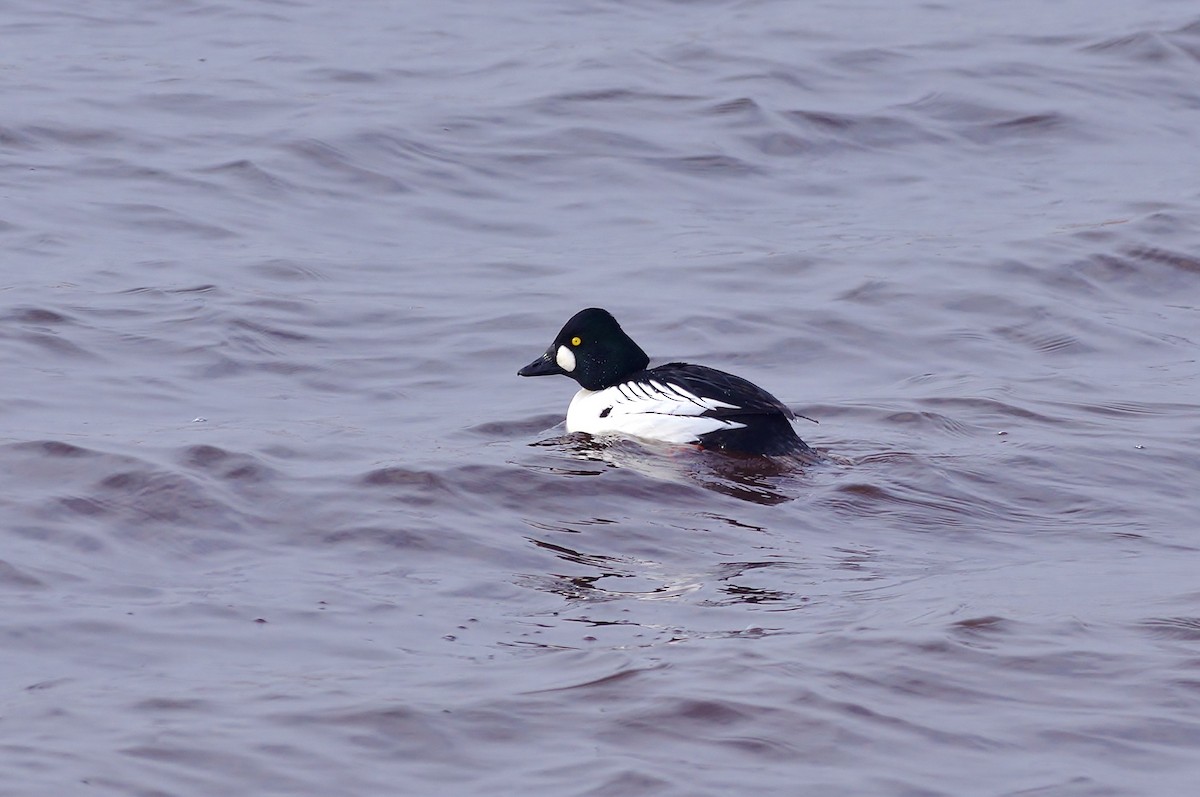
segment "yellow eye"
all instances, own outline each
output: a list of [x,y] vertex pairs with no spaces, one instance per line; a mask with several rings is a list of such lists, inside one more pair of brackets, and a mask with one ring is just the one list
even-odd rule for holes
[[571,339],[571,344],[574,346],[579,346],[582,341],[580,337],[576,336]]

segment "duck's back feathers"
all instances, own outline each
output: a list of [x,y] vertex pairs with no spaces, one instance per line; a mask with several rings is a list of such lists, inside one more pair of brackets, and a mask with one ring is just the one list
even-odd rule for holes
[[696,396],[700,396],[728,405],[712,412],[721,417],[734,417],[738,415],[781,414],[785,419],[792,420],[795,416],[791,409],[765,390],[747,380],[732,374],[704,366],[678,362],[674,362],[635,374],[633,379],[657,380],[666,384],[677,386]]

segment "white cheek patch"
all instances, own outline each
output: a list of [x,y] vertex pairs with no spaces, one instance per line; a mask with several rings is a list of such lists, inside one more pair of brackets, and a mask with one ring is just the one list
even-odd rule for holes
[[564,345],[560,345],[557,350],[556,355],[556,362],[561,369],[568,373],[573,372],[576,366],[576,358],[572,351]]

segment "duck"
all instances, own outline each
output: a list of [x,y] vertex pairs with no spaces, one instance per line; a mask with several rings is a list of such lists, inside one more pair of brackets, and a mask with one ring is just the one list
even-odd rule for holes
[[773,395],[744,378],[709,367],[675,361],[650,369],[647,353],[624,331],[612,314],[601,308],[585,308],[570,318],[542,355],[516,373],[523,377],[565,375],[581,386],[571,401],[566,414],[566,431],[600,435],[620,435],[676,444],[693,444],[701,448],[740,454],[776,456],[809,454],[813,451],[797,434],[792,424],[797,415]]

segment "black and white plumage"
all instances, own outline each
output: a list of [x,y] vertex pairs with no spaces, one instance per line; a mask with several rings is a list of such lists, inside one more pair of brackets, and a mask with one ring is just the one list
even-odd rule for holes
[[591,308],[579,312],[569,320],[544,354],[517,373],[522,376],[561,374],[575,379],[581,386],[567,410],[567,431],[595,434],[622,434],[673,443],[692,443],[733,452],[774,455],[806,453],[811,449],[793,431],[794,414],[774,396],[745,379],[709,367],[675,362],[647,370],[648,357],[606,310]]

